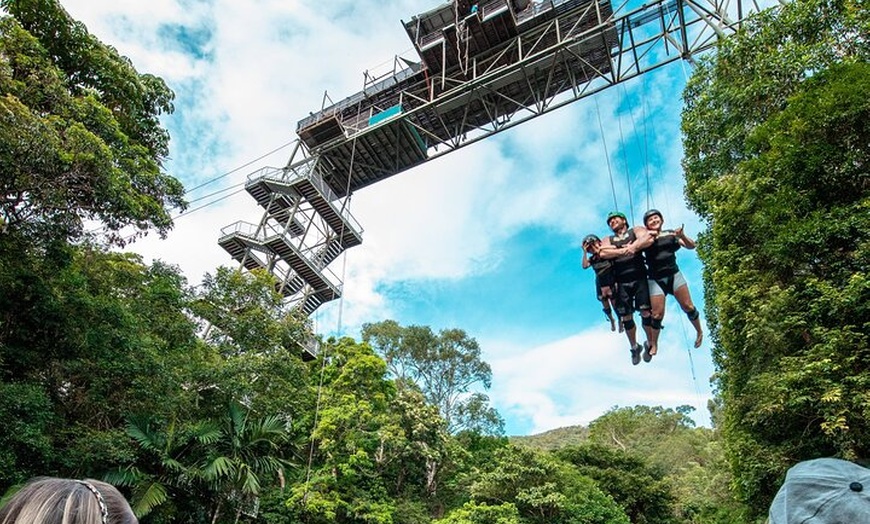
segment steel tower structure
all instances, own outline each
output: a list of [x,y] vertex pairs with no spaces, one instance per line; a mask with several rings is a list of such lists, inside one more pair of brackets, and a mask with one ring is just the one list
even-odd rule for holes
[[334,104],[326,95],[322,109],[297,122],[298,138],[286,167],[261,169],[249,175],[245,188],[266,211],[258,224],[237,222],[222,229],[219,242],[245,269],[265,268],[277,278],[277,289],[308,316],[322,304],[341,296],[342,282],[327,266],[345,250],[362,243],[362,229],[349,212],[349,196],[362,188],[676,60],[688,60],[734,32],[745,17],[761,9],[754,0],[654,0],[632,9],[627,3],[614,7],[610,0],[453,0],[402,23],[416,51],[413,57],[395,57],[390,70],[378,75],[366,72],[363,90]]

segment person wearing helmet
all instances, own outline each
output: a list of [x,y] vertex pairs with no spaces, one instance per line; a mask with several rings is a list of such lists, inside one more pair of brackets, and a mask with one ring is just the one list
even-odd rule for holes
[[682,247],[689,249],[695,249],[695,242],[685,234],[683,225],[674,230],[662,230],[664,220],[661,212],[656,209],[651,209],[644,214],[644,224],[653,240],[643,252],[648,270],[651,310],[651,336],[644,357],[647,353],[651,356],[657,354],[657,345],[665,310],[665,299],[668,294],[673,295],[689,319],[696,331],[695,348],[701,346],[703,335],[699,314],[692,301],[687,283],[677,264],[675,252]]
[[[622,212],[614,211],[607,216],[607,223],[613,234],[602,240],[601,257],[613,260],[613,270],[616,287],[614,306],[623,326],[630,345],[631,360],[633,365],[640,364],[642,347],[637,341],[636,325],[634,321],[634,311],[640,311],[641,321],[648,341],[650,334],[650,307],[646,268],[641,251],[653,241],[643,226],[629,227],[627,218]],[[645,360],[649,361],[645,354]]]
[[[616,323],[612,313],[614,297],[614,290],[615,282],[612,269],[613,261],[601,257],[601,238],[591,233],[582,240],[582,265],[583,269],[593,268],[596,278],[596,297],[602,303],[603,311],[611,326],[611,331],[616,331]],[[621,321],[619,327],[621,333],[623,329]]]

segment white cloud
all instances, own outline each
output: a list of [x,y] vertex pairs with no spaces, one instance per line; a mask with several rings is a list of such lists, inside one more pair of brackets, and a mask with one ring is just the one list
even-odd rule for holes
[[[665,325],[678,329],[665,329],[662,333],[661,352],[649,362],[631,366],[626,337],[603,328],[590,328],[564,339],[529,348],[517,345],[514,341],[486,341],[487,358],[492,366],[494,378],[491,393],[492,401],[518,426],[527,425],[531,434],[569,425],[586,425],[614,406],[659,405],[672,408],[685,404],[696,407],[695,419],[699,424],[709,425],[706,403],[710,397],[709,370],[706,366],[692,366],[688,359],[689,345],[678,325],[680,319],[668,317]],[[700,360],[706,349],[694,350],[695,360]]]

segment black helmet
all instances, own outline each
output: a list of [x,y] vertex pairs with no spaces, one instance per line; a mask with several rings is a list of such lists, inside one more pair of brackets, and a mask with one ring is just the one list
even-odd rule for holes
[[590,234],[583,238],[582,245],[584,247],[591,243],[595,242],[599,242],[601,241],[599,237],[593,234]]
[[646,227],[647,222],[649,218],[655,215],[658,215],[660,219],[664,219],[662,214],[659,210],[655,209],[651,209],[647,211],[646,211],[643,217],[643,222]]
[[627,222],[628,221],[626,215],[621,212],[617,211],[611,211],[607,216],[606,223],[609,224],[609,223],[612,218],[619,217],[626,221]]

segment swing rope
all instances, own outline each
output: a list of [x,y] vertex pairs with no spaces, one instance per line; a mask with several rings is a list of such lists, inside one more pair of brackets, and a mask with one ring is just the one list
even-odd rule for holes
[[[629,105],[629,115],[631,120],[632,128],[638,147],[639,153],[643,161],[646,184],[646,209],[652,208],[651,201],[651,186],[649,152],[649,148],[647,136],[646,102],[645,91],[645,76],[641,80],[643,84],[641,94],[643,121],[643,141],[640,140],[640,135],[638,132],[634,112],[631,105]],[[627,91],[624,84],[622,84],[623,96],[627,98]]]
[[683,340],[685,346],[695,393],[699,409],[702,407],[702,396],[697,378],[695,366],[687,330],[685,324],[686,319],[681,316],[680,319],[680,324],[683,336]]
[[620,137],[620,142],[622,145],[621,150],[626,178],[626,182],[629,200],[629,207],[630,217],[634,220],[635,216],[633,204],[633,198],[631,188],[631,179],[627,156],[626,155],[625,141],[621,121],[621,116],[617,116],[617,121]]
[[600,108],[598,103],[597,96],[593,96],[593,100],[595,101],[596,113],[605,154],[606,163],[608,171],[611,187],[614,204],[614,209],[618,209],[618,205],[615,184],[608,151],[606,138],[604,132],[601,116]]
[[[639,151],[644,161],[644,165],[646,184],[646,196],[647,210],[654,206],[652,197],[649,153],[650,149],[647,122],[648,118],[646,97],[642,96],[642,101],[641,105],[643,121],[643,140],[642,147],[639,146]],[[686,319],[680,316],[680,324],[687,356],[691,378],[697,405],[699,410],[703,408],[702,402],[703,398],[699,384],[692,352],[692,348],[687,329],[685,325]],[[672,213],[667,191],[663,191],[662,194],[665,200],[665,208],[668,214]],[[633,132],[638,136],[637,127],[633,112],[630,106],[629,113],[631,119]],[[642,95],[646,93],[646,77],[642,77]],[[627,99],[627,92],[623,84],[623,94]],[[623,143],[622,130],[620,123],[620,132]],[[629,197],[631,202],[630,190],[631,185],[629,183]],[[626,153],[623,147],[623,156]],[[683,72],[686,77],[685,67]]]

